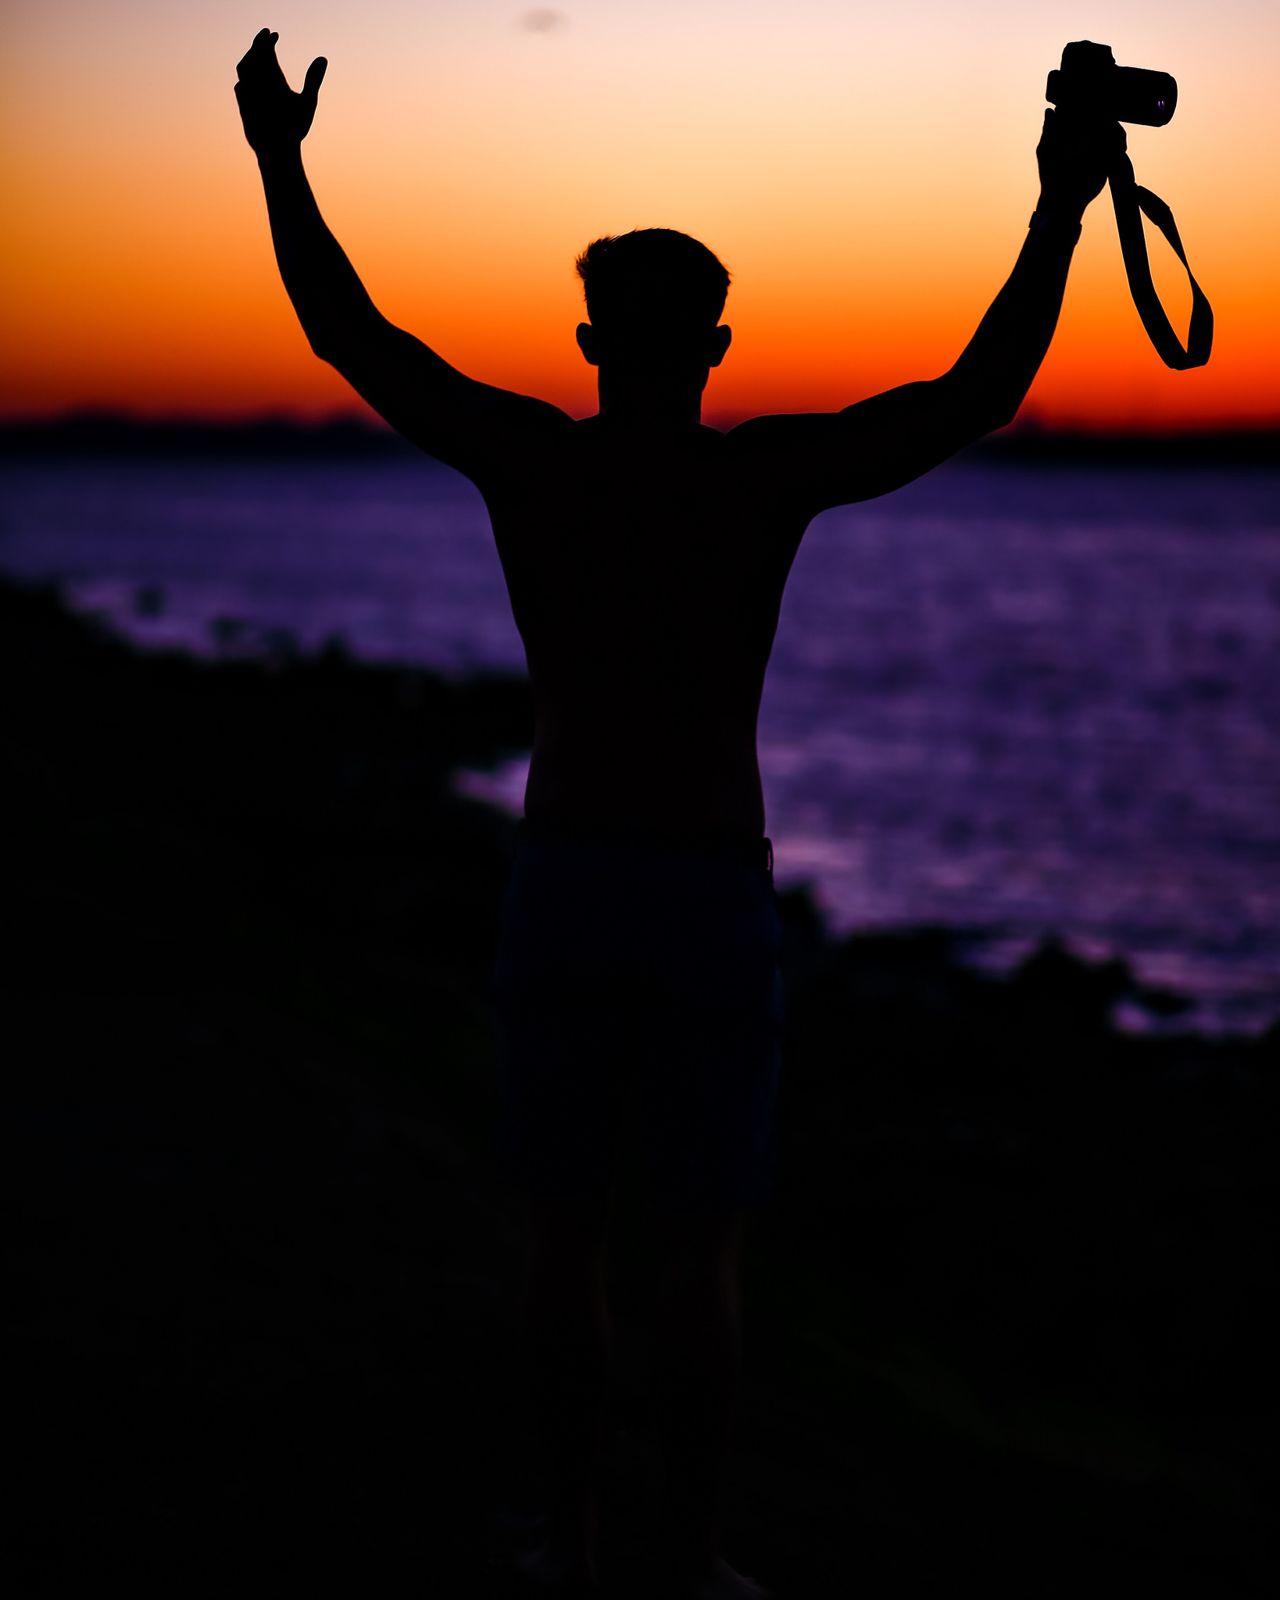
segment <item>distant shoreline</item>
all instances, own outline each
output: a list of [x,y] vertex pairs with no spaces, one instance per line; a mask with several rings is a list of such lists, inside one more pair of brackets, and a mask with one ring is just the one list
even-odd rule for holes
[[[393,432],[351,415],[313,424],[276,416],[224,423],[178,418],[151,421],[119,413],[84,411],[49,418],[0,422],[0,460],[122,457],[130,459],[185,458],[312,459],[424,459],[421,453]],[[991,464],[1064,463],[1099,466],[1230,467],[1280,468],[1280,426],[1169,433],[1106,433],[1048,430],[1028,424],[999,433],[963,451],[962,458]]]

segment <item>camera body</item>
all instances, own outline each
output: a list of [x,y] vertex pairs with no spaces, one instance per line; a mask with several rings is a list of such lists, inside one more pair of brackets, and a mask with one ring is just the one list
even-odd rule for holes
[[1172,119],[1177,101],[1177,85],[1173,77],[1166,73],[1117,65],[1110,47],[1083,40],[1064,47],[1060,68],[1049,72],[1045,97],[1059,109],[1083,112],[1108,120],[1162,127]]

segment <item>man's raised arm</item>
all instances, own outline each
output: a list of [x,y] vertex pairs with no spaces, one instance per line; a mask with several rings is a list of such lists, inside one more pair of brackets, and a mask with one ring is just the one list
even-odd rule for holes
[[302,164],[301,141],[310,129],[327,63],[319,57],[308,68],[301,93],[290,90],[274,52],[277,35],[262,29],[238,65],[235,89],[247,140],[258,156],[276,257],[283,282],[314,354],[333,365],[364,399],[396,429],[428,453],[474,477],[503,464],[516,449],[534,448],[547,431],[568,424],[568,417],[551,404],[473,381],[381,315],[319,212]]
[[952,369],[935,380],[907,384],[833,413],[778,415],[751,419],[733,431],[789,494],[812,501],[812,511],[874,497],[915,479],[967,444],[1012,421],[1048,349],[1061,308],[1068,271],[1085,208],[1101,190],[1126,141],[1121,125],[1047,111],[1037,154],[1041,181],[1040,198],[1012,273]]

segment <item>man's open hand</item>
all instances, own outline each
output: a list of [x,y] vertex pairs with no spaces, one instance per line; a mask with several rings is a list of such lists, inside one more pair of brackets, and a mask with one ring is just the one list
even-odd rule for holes
[[249,49],[237,65],[238,80],[235,90],[247,141],[259,156],[298,145],[310,129],[316,111],[318,92],[327,68],[326,58],[316,58],[308,68],[301,93],[290,89],[274,52],[278,34],[263,28],[255,37]]
[[1117,162],[1127,149],[1126,135],[1120,123],[1072,110],[1046,110],[1041,138],[1036,152],[1040,175],[1042,199],[1048,207],[1079,217],[1090,202],[1101,192]]

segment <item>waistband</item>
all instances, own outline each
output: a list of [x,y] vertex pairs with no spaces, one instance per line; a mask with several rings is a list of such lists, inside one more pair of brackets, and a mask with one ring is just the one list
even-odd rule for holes
[[687,853],[717,860],[726,860],[763,869],[771,875],[775,865],[771,838],[738,839],[704,835],[654,834],[605,826],[580,826],[524,817],[517,821],[518,843],[554,843],[610,846],[641,851]]

